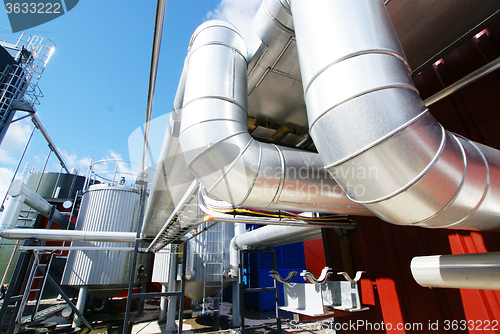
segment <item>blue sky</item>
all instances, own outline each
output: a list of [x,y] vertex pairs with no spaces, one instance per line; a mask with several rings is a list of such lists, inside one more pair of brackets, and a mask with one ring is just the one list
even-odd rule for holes
[[[37,108],[37,112],[52,139],[64,156],[69,167],[78,169],[84,175],[91,158],[95,160],[119,157],[129,160],[129,136],[144,123],[145,117],[152,46],[156,8],[156,0],[81,0],[73,10],[52,21],[25,31],[31,35],[36,35],[50,39],[57,45],[39,84],[44,96]],[[174,97],[190,38],[196,27],[209,18],[221,18],[236,24],[244,36],[249,34],[252,19],[261,0],[168,0],[162,42],[153,112],[153,118],[164,115],[171,110]],[[2,200],[32,127],[32,123],[28,120],[13,124],[0,147],[0,201]],[[27,162],[41,170],[49,151],[48,146],[37,130],[18,174],[20,176]],[[151,140],[155,147],[162,146],[164,122],[158,121],[156,131]],[[52,154],[48,166],[48,171],[60,171],[57,159]],[[7,16],[2,6],[0,13],[0,26],[10,28]]]

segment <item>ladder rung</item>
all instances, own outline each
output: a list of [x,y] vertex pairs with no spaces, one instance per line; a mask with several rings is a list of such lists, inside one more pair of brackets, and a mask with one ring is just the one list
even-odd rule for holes
[[40,291],[40,289],[30,289],[29,292],[36,292]]

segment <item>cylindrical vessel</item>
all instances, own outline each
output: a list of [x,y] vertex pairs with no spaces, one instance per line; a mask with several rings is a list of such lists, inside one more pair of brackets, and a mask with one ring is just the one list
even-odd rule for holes
[[[77,230],[89,231],[128,232],[136,232],[138,224],[140,205],[140,193],[137,187],[122,185],[109,186],[105,185],[93,185],[84,193],[76,226]],[[89,286],[88,293],[102,299],[106,299],[127,288],[129,284],[133,251],[102,251],[76,250],[70,251],[61,284],[75,286]],[[133,247],[134,243],[124,242],[73,242],[71,246],[118,247]],[[146,254],[139,254],[138,258],[137,267],[146,266]],[[133,282],[138,283],[138,275]]]

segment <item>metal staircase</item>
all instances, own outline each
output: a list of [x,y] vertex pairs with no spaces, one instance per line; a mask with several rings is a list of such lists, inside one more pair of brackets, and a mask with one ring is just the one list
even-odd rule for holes
[[[0,45],[14,54],[16,63],[6,66],[5,70],[0,74],[0,142],[5,134],[9,124],[14,116],[16,110],[21,110],[34,113],[34,106],[39,104],[39,97],[44,96],[38,86],[38,82],[53,51],[55,46],[53,42],[47,39],[37,36],[31,36],[22,32],[18,39],[12,42],[6,41],[0,41]],[[2,37],[8,37],[3,34]]]

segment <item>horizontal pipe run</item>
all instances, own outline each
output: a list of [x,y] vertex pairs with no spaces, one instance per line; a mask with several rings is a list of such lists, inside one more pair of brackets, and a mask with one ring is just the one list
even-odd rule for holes
[[500,68],[500,57],[499,57],[478,69],[469,74],[447,87],[428,98],[424,102],[425,106],[429,106],[448,96],[483,77],[491,73]]
[[135,242],[136,238],[136,233],[132,232],[106,232],[86,231],[64,230],[28,229],[2,229],[0,232],[0,237],[8,239],[23,239],[36,238],[41,240],[62,241],[73,241],[84,242],[88,241],[101,242]]
[[470,289],[500,290],[500,252],[493,252],[489,253],[425,256],[413,258],[411,262],[411,272],[416,282],[423,287]]
[[241,249],[252,249],[276,247],[297,242],[317,239],[322,237],[322,233],[320,228],[314,227],[280,226],[269,225],[258,229],[234,236],[230,243],[230,277],[238,277],[239,257],[237,252]]
[[[21,246],[20,249],[22,251],[29,251],[33,250],[44,251],[53,251],[57,250],[66,251],[66,250],[71,251],[132,251],[135,249],[132,247],[110,247],[88,246],[65,246],[61,247],[55,246]],[[144,248],[139,248],[139,253],[146,253],[148,249]]]

